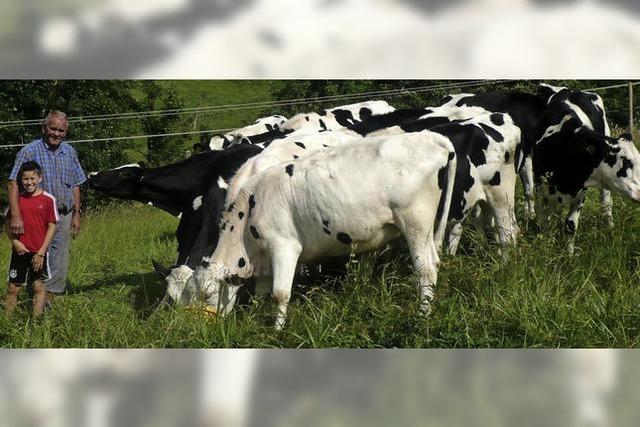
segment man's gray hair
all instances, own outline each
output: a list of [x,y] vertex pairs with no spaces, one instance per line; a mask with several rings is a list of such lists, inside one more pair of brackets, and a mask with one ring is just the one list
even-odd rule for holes
[[67,117],[66,113],[63,112],[58,110],[51,110],[44,119],[43,121],[43,125],[47,125],[52,118],[55,117],[62,119],[66,121],[68,120]]

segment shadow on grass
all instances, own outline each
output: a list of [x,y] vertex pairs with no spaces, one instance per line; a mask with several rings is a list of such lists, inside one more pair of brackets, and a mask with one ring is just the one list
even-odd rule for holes
[[148,317],[158,306],[164,295],[166,290],[166,283],[162,275],[156,272],[147,272],[149,273],[125,274],[114,276],[108,276],[89,285],[85,286],[74,286],[70,284],[68,294],[84,294],[105,288],[117,286],[126,286],[131,288],[131,298],[134,308],[138,315],[144,318]]

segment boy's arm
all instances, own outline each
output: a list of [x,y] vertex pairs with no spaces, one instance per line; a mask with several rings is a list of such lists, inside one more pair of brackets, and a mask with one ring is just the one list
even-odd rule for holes
[[43,257],[44,257],[50,244],[53,239],[55,232],[56,228],[56,224],[52,222],[48,223],[47,229],[43,243],[39,250],[37,251],[36,255]]

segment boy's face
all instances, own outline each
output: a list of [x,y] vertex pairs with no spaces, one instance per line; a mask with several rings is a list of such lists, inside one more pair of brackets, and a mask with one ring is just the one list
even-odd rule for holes
[[31,194],[35,192],[39,185],[42,180],[41,175],[36,171],[24,171],[21,177],[21,181],[22,185],[26,192]]

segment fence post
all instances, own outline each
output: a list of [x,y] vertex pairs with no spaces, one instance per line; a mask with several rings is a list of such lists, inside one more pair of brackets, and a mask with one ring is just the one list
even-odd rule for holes
[[632,136],[633,134],[633,83],[629,82],[628,86],[629,90],[629,132]]

